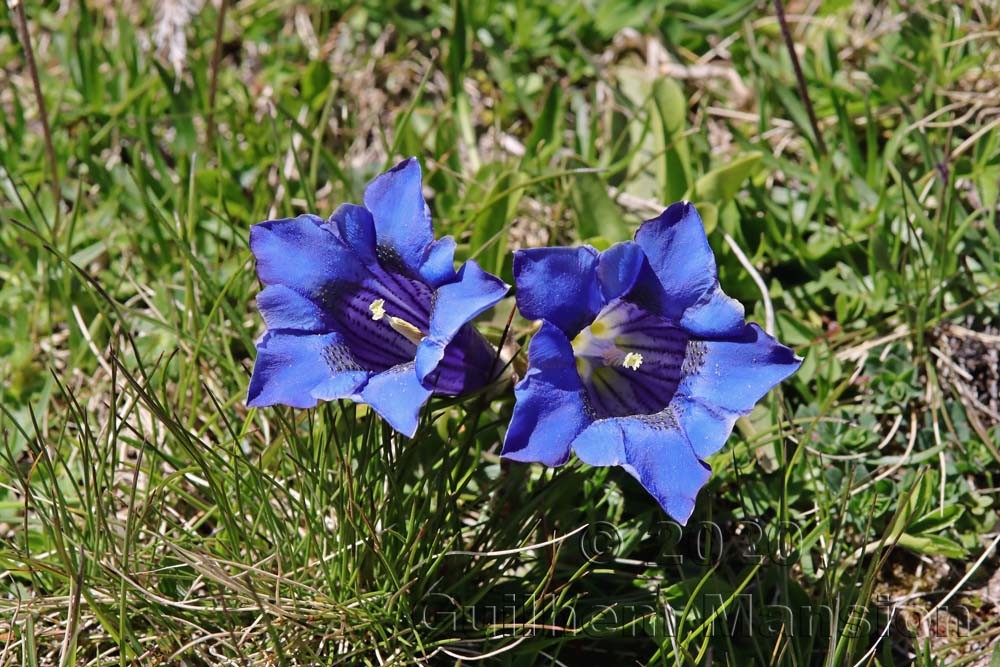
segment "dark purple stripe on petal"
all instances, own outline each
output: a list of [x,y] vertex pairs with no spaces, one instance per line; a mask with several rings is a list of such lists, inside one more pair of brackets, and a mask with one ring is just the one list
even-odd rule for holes
[[617,382],[617,378],[610,378],[608,373],[596,372],[591,377],[591,383],[586,387],[595,403],[599,417],[618,416],[635,414],[641,410],[630,397],[622,392],[623,387]]
[[657,358],[676,357],[678,361],[683,359],[687,346],[685,342],[678,345],[667,340],[659,341],[648,339],[643,339],[643,342],[635,342],[631,340],[619,346],[623,351],[627,351],[641,352],[644,356],[648,353],[657,356]]
[[[604,418],[657,413],[669,405],[683,376],[687,353],[691,348],[688,335],[669,320],[645,311],[634,303],[620,301],[610,304],[596,320],[604,325],[603,339],[593,339],[587,352],[590,356],[588,363],[596,367],[584,384],[598,417]],[[635,368],[623,366],[624,357],[631,353],[641,355],[641,363]]]
[[432,294],[429,287],[400,275],[388,272],[374,271],[370,279],[361,285],[354,286],[358,300],[365,301],[366,310],[374,300],[381,298],[385,301],[386,313],[406,320],[425,332],[428,325]]
[[445,349],[444,355],[433,373],[426,378],[425,385],[437,394],[458,395],[479,389],[492,379],[496,357],[496,350],[472,327],[466,324]]
[[388,286],[392,291],[393,301],[401,306],[405,304],[415,325],[419,322],[422,329],[429,325],[429,321],[432,302],[432,292],[423,284],[400,275],[386,273],[392,277],[393,286]]
[[[658,377],[649,372],[643,373],[634,370],[634,376],[629,379],[629,384],[638,399],[644,406],[643,413],[650,414],[662,410],[665,397],[672,397],[676,390],[678,383],[677,378],[668,378]],[[626,369],[618,372],[625,373],[630,372]]]
[[414,344],[391,327],[386,316],[378,321],[372,319],[371,304],[380,298],[385,300],[386,315],[407,318],[408,312],[399,305],[398,301],[372,283],[362,285],[337,283],[328,285],[321,293],[321,305],[334,320],[352,355],[359,365],[370,371],[381,372],[399,364],[412,360],[416,349]]

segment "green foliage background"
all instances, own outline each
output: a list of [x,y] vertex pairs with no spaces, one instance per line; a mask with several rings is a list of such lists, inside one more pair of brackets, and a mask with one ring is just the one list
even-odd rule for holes
[[[25,12],[51,132],[52,165],[14,2],[0,18],[0,665],[135,665],[520,664],[1000,665],[997,501],[1000,473],[998,184],[1000,180],[1000,14],[992,2],[791,2],[787,15],[823,140],[816,140],[771,3],[726,0],[675,2],[480,0],[332,3],[261,0],[198,4],[80,1],[28,3]],[[806,358],[801,370],[738,424],[687,527],[678,527],[624,472],[571,464],[558,470],[500,462],[497,452],[512,408],[509,393],[432,403],[417,440],[396,437],[358,406],[331,403],[310,411],[245,409],[244,396],[261,321],[252,304],[258,288],[247,243],[249,224],[306,211],[327,215],[342,201],[357,202],[368,179],[406,155],[420,156],[437,231],[458,238],[460,259],[474,257],[510,282],[510,250],[528,245],[588,242],[600,247],[630,237],[639,222],[680,197],[696,201],[718,258],[722,285],[762,324],[771,306],[777,335]],[[513,298],[481,323],[500,342]],[[515,317],[506,343],[520,347],[530,336],[531,324]]]

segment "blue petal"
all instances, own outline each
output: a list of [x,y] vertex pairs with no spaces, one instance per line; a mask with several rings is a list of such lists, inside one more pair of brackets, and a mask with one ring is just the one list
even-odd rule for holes
[[428,246],[426,255],[420,268],[420,274],[431,286],[436,287],[455,280],[456,274],[454,267],[454,256],[456,244],[451,235],[435,241]]
[[283,284],[303,294],[314,294],[326,283],[336,280],[355,280],[364,270],[357,258],[331,230],[325,227],[322,219],[313,215],[302,215],[295,218],[266,221],[251,227],[250,236],[250,246],[257,260],[256,267],[259,278],[265,285]]
[[544,321],[541,328],[533,337],[529,347],[529,369],[524,378],[515,388],[516,404],[500,455],[513,460],[539,462],[552,466],[564,464],[569,455],[571,441],[593,421],[584,399],[584,391],[576,369],[572,349],[565,335],[556,326]]
[[337,372],[319,384],[311,391],[312,395],[318,399],[326,401],[331,401],[339,399],[350,399],[354,401],[360,401],[359,393],[373,373],[362,370]]
[[604,303],[597,277],[599,254],[593,247],[586,246],[574,248],[562,247],[520,250],[514,253],[513,268],[517,292],[516,297],[518,308],[524,317],[531,320],[543,319],[556,325],[570,338],[574,337],[581,329],[591,323]]
[[313,407],[319,399],[328,400],[352,395],[367,379],[367,373],[360,370],[351,358],[339,334],[303,335],[281,331],[268,331],[257,343],[257,354],[248,392],[247,405],[252,408],[280,404],[301,408]]
[[416,434],[421,409],[430,396],[431,391],[423,387],[416,375],[414,364],[410,362],[396,366],[370,378],[359,399],[369,405],[396,430],[411,438]]
[[457,281],[441,286],[435,294],[433,311],[430,318],[428,335],[420,342],[416,354],[416,368],[418,376],[422,382],[433,372],[444,355],[445,349],[462,326],[501,300],[509,290],[509,286],[495,276],[482,270],[475,261],[471,260],[463,265],[457,274]]
[[642,224],[636,233],[635,240],[642,248],[653,271],[661,284],[665,296],[663,314],[679,322],[686,309],[701,302],[705,295],[714,293],[718,284],[716,263],[699,214],[690,202],[679,202],[668,207],[661,215]]
[[257,304],[268,329],[284,329],[320,333],[330,331],[335,327],[327,312],[314,302],[289,287],[279,284],[272,284],[264,287],[257,297]]
[[638,480],[641,484],[659,503],[667,513],[682,524],[686,523],[693,510],[697,493],[710,476],[710,468],[698,458],[677,422],[671,418],[669,410],[655,415],[606,419],[595,422],[575,439],[572,446],[578,457],[587,464],[598,466],[620,465]]
[[[427,248],[434,241],[430,213],[422,194],[421,185],[421,170],[416,158],[409,158],[377,177],[367,187],[364,194],[364,203],[374,219],[377,242],[383,264],[392,262],[397,256],[412,273],[416,274],[422,265]],[[388,269],[399,267],[384,266]]]
[[676,395],[669,406],[675,416],[697,456],[704,459],[718,452],[729,438],[739,414],[705,403],[700,399]]
[[623,242],[614,245],[602,253],[599,260],[598,275],[601,289],[605,302],[609,302],[630,292],[639,276],[645,262],[645,256],[640,246],[633,242]]
[[471,324],[462,327],[445,349],[443,357],[437,364],[435,371],[424,377],[421,383],[436,394],[453,395],[460,395],[478,390],[494,379],[501,368],[495,348],[486,341]]
[[677,394],[697,398],[703,402],[735,413],[746,414],[773,387],[796,371],[802,360],[790,349],[766,334],[757,324],[747,324],[741,337],[724,341],[693,341],[689,343],[683,370],[685,376],[678,388]]
[[745,325],[745,313],[742,304],[724,293],[717,283],[713,290],[705,293],[700,300],[683,312],[680,322],[681,326],[690,333],[702,337],[713,338],[737,336],[741,333]]
[[341,238],[355,253],[361,260],[370,266],[376,262],[376,237],[374,221],[370,212],[363,207],[351,204],[342,204],[331,216],[330,221],[338,230]]

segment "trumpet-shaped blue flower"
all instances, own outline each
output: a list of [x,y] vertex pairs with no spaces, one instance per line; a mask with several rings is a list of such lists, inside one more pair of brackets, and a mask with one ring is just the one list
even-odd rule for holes
[[268,328],[257,342],[257,355],[246,401],[251,408],[278,404],[306,408],[320,401],[346,398],[368,404],[397,430],[412,437],[417,430],[419,411],[431,394],[456,395],[476,390],[492,380],[495,352],[468,322],[503,298],[510,287],[471,261],[454,270],[455,242],[450,236],[434,241],[430,213],[421,192],[421,169],[413,157],[374,179],[364,191],[364,206],[344,204],[326,221],[313,215],[262,222],[251,227],[250,244],[257,261],[257,274],[264,286],[256,301]]
[[514,262],[517,305],[525,318],[543,320],[529,347],[529,369],[515,389],[517,401],[501,454],[509,459],[559,465],[565,463],[572,450],[583,462],[597,466],[621,466],[636,478],[673,518],[685,523],[692,512],[697,493],[711,475],[704,459],[722,448],[740,414],[745,416],[765,393],[796,370],[802,361],[755,324],[745,323],[743,306],[723,293],[718,283],[716,264],[699,215],[692,204],[681,201],[638,228],[634,242],[618,243],[601,254],[592,247],[531,249],[516,252]]

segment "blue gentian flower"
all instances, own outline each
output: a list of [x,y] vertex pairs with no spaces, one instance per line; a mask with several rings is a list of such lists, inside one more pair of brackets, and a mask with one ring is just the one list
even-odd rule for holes
[[517,401],[501,454],[509,459],[562,465],[573,451],[585,463],[596,466],[620,466],[633,475],[673,518],[685,523],[693,511],[696,494],[711,474],[704,459],[721,449],[739,416],[747,414],[765,393],[796,370],[802,361],[758,326],[745,323],[743,306],[721,292],[715,261],[698,212],[690,202],[674,204],[638,229],[634,242],[618,243],[601,254],[592,247],[527,249],[514,253],[514,269],[517,305],[524,317],[543,322],[529,345],[527,374],[514,389]]
[[430,212],[421,193],[421,166],[413,157],[374,179],[364,191],[364,206],[344,204],[326,221],[312,214],[263,222],[251,228],[250,245],[257,261],[257,273],[264,287],[256,299],[268,329],[257,342],[257,355],[248,393],[247,406],[258,407],[280,404],[301,408],[312,407],[319,401],[345,398],[369,404],[395,429],[411,437],[416,433],[420,409],[432,394],[459,395],[484,387],[494,376],[495,351],[468,322],[503,298],[510,287],[471,261],[454,270],[455,242],[450,236],[434,241]]

